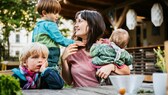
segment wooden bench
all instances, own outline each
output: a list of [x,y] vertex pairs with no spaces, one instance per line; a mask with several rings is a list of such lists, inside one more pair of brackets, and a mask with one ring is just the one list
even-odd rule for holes
[[19,67],[19,62],[17,61],[4,61],[2,62],[1,63],[1,70],[5,70],[12,69],[12,68]]
[[5,71],[0,71],[0,75],[12,75],[14,73],[10,70],[3,70]]

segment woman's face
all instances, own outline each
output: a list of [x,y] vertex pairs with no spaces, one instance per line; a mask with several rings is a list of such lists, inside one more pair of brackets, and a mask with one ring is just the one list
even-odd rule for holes
[[78,37],[79,37],[83,39],[87,39],[88,29],[89,28],[88,25],[87,21],[81,18],[81,15],[79,14],[76,20],[75,26],[74,26],[76,34],[75,32],[75,36]]
[[28,70],[34,72],[40,72],[40,69],[42,65],[46,62],[47,62],[47,57],[46,57],[41,54],[34,54],[29,57],[28,58],[25,63],[27,67]]

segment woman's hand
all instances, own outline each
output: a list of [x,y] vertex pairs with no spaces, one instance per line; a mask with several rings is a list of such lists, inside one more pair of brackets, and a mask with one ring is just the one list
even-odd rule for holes
[[66,60],[68,57],[68,56],[77,52],[78,48],[77,49],[78,46],[74,43],[75,44],[71,44],[66,48],[65,49],[62,55],[62,60]]
[[74,44],[70,44],[67,48],[66,47],[62,55],[62,60],[66,60],[68,57],[68,56],[73,54],[77,52],[79,46],[85,46],[85,44],[79,41],[75,42]]
[[97,76],[102,78],[105,79],[109,76],[111,72],[115,70],[115,65],[113,64],[107,64],[109,65],[105,65],[100,68],[96,73]]

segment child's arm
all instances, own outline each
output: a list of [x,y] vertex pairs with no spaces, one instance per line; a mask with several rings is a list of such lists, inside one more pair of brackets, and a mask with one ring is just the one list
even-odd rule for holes
[[48,34],[49,32],[49,37],[57,43],[63,46],[68,46],[70,44],[74,43],[74,40],[70,39],[67,38],[63,36],[59,30],[57,25],[54,23],[50,23],[48,26],[48,32],[49,30]]
[[49,67],[45,69],[41,74],[42,79],[48,84],[50,90],[51,89],[59,89],[63,88],[64,84],[64,82],[62,78],[60,76],[58,72],[55,68]]

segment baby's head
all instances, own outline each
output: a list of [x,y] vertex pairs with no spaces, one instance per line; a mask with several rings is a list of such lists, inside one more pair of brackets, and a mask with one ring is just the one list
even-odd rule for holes
[[121,48],[125,48],[127,45],[129,41],[129,35],[127,31],[123,29],[117,29],[113,31],[110,37],[110,41],[113,42]]
[[49,19],[53,18],[53,16],[58,16],[58,14],[59,14],[61,10],[61,6],[59,2],[60,1],[54,0],[39,0],[38,4],[37,5],[37,10],[39,14],[43,17],[44,15],[48,14],[50,15],[47,15],[48,20],[51,20]]
[[39,57],[37,56],[42,55],[44,57],[45,61],[48,59],[48,55],[49,53],[48,49],[45,45],[35,42],[36,43],[32,43],[32,44],[27,46],[23,48],[22,52],[19,58],[20,64],[20,66],[24,66],[28,64],[30,63],[27,63],[28,58],[33,57]]

